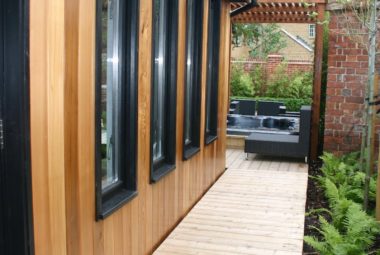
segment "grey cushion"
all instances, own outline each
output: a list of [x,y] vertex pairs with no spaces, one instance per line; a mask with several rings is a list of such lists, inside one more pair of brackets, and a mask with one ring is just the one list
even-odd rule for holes
[[299,136],[297,135],[277,134],[269,134],[257,133],[253,133],[245,139],[248,141],[260,141],[277,142],[296,143],[300,142],[299,141]]

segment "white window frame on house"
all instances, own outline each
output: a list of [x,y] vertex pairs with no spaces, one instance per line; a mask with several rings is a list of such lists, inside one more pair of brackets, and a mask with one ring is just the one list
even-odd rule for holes
[[308,34],[310,38],[315,38],[316,29],[316,25],[314,24],[309,24],[308,27]]

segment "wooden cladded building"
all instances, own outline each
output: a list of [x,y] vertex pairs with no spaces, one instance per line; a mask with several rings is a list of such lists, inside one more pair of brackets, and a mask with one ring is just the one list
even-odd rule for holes
[[0,113],[1,211],[0,254],[72,255],[77,254],[150,254],[178,223],[225,170],[226,118],[227,113],[230,46],[230,1],[221,0],[1,0],[0,5],[1,16],[0,25]]
[[[226,169],[226,122],[228,106],[231,22],[255,22],[316,23],[315,70],[311,149],[311,160],[317,157],[322,56],[322,25],[316,22],[323,20],[325,0],[309,0],[312,4],[307,8],[298,0],[262,0],[258,1],[197,0],[0,0],[0,254],[75,255],[151,254]],[[312,20],[309,13],[318,11],[317,20]]]

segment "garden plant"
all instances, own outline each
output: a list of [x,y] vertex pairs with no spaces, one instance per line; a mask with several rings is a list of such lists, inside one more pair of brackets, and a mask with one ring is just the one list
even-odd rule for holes
[[340,157],[335,156],[326,152],[321,158],[323,162],[319,175],[313,177],[324,192],[325,197],[327,201],[327,208],[315,208],[308,212],[308,214],[317,214],[319,218],[319,226],[312,227],[315,231],[315,235],[311,236],[305,236],[305,242],[312,247],[321,255],[349,255],[378,254],[379,251],[374,246],[376,239],[380,232],[380,227],[374,216],[374,208],[376,197],[376,175],[371,177],[370,182],[369,203],[370,207],[368,211],[364,210],[363,205],[366,173],[362,168],[359,159],[361,154],[357,153],[353,153]]

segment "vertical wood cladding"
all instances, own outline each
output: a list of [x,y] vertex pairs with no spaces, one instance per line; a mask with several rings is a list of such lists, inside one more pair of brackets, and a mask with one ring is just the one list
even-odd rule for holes
[[138,187],[138,196],[103,221],[95,221],[95,37],[95,0],[31,0],[30,35],[31,75],[31,123],[33,198],[34,225],[36,254],[102,254],[106,255],[119,254],[150,254],[223,172],[225,168],[226,122],[229,73],[230,35],[229,1],[222,0],[220,46],[219,81],[218,102],[218,140],[208,145],[204,145],[205,110],[208,13],[208,1],[204,1],[204,13],[202,59],[201,131],[200,152],[189,160],[183,162],[183,131],[185,70],[186,0],[179,0],[178,41],[176,147],[176,169],[155,184],[150,184],[150,140],[152,29],[152,0],[140,0],[140,8],[138,76],[138,158],[137,165]]

